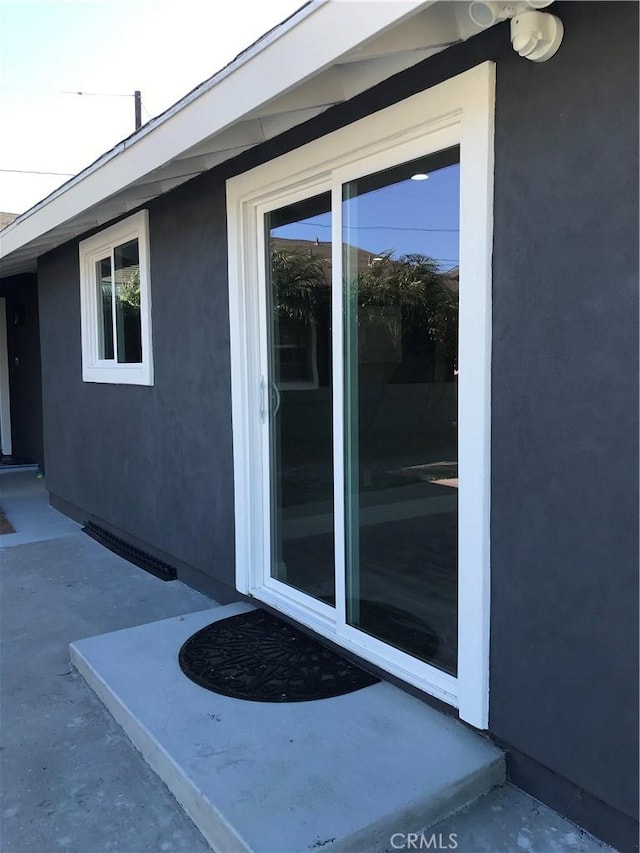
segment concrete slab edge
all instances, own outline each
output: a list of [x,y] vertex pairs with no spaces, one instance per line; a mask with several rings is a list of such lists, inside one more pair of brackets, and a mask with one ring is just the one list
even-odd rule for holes
[[[70,645],[70,661],[120,725],[146,762],[163,781],[212,847],[218,853],[253,853],[252,848],[228,822],[216,807],[192,781],[144,725],[98,674],[81,651],[82,641]],[[505,781],[506,770],[504,755],[499,755],[491,763],[439,792],[437,797],[419,797],[402,809],[380,817],[376,822],[360,829],[346,837],[333,839],[329,830],[321,842],[323,849],[344,853],[360,853],[364,850],[379,853],[390,849],[390,840],[393,833],[421,832],[471,804],[492,789]],[[282,853],[299,853],[299,851],[282,851]]]
[[333,845],[327,845],[325,849],[342,853],[360,853],[364,850],[380,853],[391,849],[391,838],[394,833],[424,833],[431,827],[474,803],[492,789],[504,783],[506,778],[506,766],[504,756],[498,756],[491,764],[478,770],[459,782],[439,792],[438,797],[427,800],[418,798],[401,811],[386,816],[374,824]]
[[147,763],[166,785],[216,853],[251,853],[250,849],[201,791],[192,782],[141,722],[109,688],[105,681],[98,674],[73,642],[70,646],[70,660],[72,664],[119,724]]

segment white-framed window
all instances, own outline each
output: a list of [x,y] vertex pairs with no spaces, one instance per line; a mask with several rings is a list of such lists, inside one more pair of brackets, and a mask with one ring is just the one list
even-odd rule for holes
[[153,385],[153,367],[151,329],[151,295],[150,291],[148,211],[143,210],[79,243],[82,343],[82,381],[104,383]]
[[[487,727],[489,698],[490,547],[491,282],[495,66],[488,62],[227,181],[227,193],[237,589],[272,606],[391,673],[459,709],[460,717],[478,728]],[[457,500],[457,561],[455,602],[456,666],[411,650],[376,618],[367,626],[366,609],[396,595],[397,563],[386,564],[385,587],[366,597],[362,535],[379,524],[425,517],[424,530],[446,515]],[[301,228],[276,235],[283,239],[331,244],[331,407],[319,397],[315,409],[310,392],[300,428],[286,428],[298,401],[278,393],[278,363],[274,286],[268,242],[281,221]],[[421,479],[405,489],[401,482],[382,481],[365,456],[367,435],[403,421],[399,395],[408,403],[418,357],[406,302],[383,298],[385,269],[415,268],[418,263],[434,272],[441,311],[427,312],[429,340],[420,342],[424,358],[430,353],[433,369],[424,380],[426,399],[435,402],[433,384],[440,381],[436,420],[429,425],[440,444],[424,465],[392,468]],[[431,188],[434,217],[404,225],[404,211],[421,186]],[[404,228],[414,234],[441,234],[426,252],[435,267],[399,244]],[[295,573],[295,549],[307,537],[307,554],[320,554],[313,566],[330,567],[324,574]],[[457,302],[458,345],[450,352],[441,327],[450,321],[446,297]],[[452,211],[459,219],[456,255],[445,242]],[[397,429],[391,450],[409,456],[414,448]],[[366,410],[373,388],[385,386],[384,406]],[[369,550],[377,561],[376,543],[405,542],[392,534],[374,540]],[[333,536],[333,552],[311,547],[322,536]],[[423,603],[420,592],[407,584],[403,601]],[[332,459],[317,449],[325,433],[330,433]],[[370,218],[361,197],[382,197]],[[380,298],[356,300],[354,294],[366,294],[380,284]],[[452,166],[447,192],[437,175]],[[449,436],[456,429],[455,457],[450,456]],[[330,429],[320,430],[320,402]],[[383,225],[390,234],[376,244],[374,238]],[[445,523],[433,535],[451,536]],[[459,191],[452,192],[454,175],[459,175]],[[382,505],[385,490],[394,497]],[[330,477],[315,476],[321,467]],[[300,481],[310,468],[309,483]]]

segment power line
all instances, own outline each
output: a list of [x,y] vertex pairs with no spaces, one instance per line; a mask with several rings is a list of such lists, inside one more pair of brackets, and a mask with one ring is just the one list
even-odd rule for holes
[[123,93],[102,93],[94,92],[76,91],[72,91],[60,90],[59,94],[76,95],[84,96],[101,97],[115,97],[128,98],[135,97],[135,94]]
[[80,90],[58,90],[36,89],[24,88],[8,86],[0,86],[0,89],[7,91],[12,91],[20,93],[45,94],[49,94],[60,95],[58,94],[104,97],[111,97],[134,98],[134,93],[116,93],[94,92],[88,92]]
[[5,173],[30,174],[43,175],[60,176],[73,177],[75,173],[64,173],[34,170],[8,169],[0,169],[0,172]]
[[[382,230],[387,231],[391,230],[404,231],[435,232],[456,233],[460,232],[458,228],[431,228],[395,226],[385,226],[349,226],[350,229],[359,230]],[[302,225],[310,227],[331,228],[331,224],[325,224],[301,221],[291,224]]]
[[21,89],[14,87],[1,86],[0,89],[45,94],[59,94],[75,96],[100,97],[121,98],[134,98],[134,128],[136,131],[142,126],[141,110],[142,106],[141,97],[141,91],[135,90],[132,94],[126,93],[88,92],[80,90],[73,91],[69,90],[47,90]]

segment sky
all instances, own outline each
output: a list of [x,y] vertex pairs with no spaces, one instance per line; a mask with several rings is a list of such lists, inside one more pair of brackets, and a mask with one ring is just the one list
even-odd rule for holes
[[[303,4],[303,0],[99,0],[0,0],[0,212],[22,213],[134,131],[134,90],[142,91],[142,123],[165,110]],[[60,175],[30,174],[26,172],[54,172]],[[95,94],[76,95],[78,91]]]
[[[393,259],[408,254],[424,254],[437,261],[440,270],[447,271],[459,265],[459,200],[460,196],[459,165],[455,164],[430,171],[426,180],[407,179],[355,197],[344,203],[343,215],[350,224],[345,228],[344,241],[377,256],[390,251]],[[331,216],[327,213],[308,217],[274,229],[274,236],[295,239],[329,241],[331,233]]]

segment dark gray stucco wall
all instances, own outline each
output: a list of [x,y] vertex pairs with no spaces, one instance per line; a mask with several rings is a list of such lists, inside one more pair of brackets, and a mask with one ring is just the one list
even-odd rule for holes
[[184,563],[234,587],[233,498],[224,185],[199,182],[159,200],[150,209],[152,307],[155,383],[153,387],[83,383],[81,373],[79,281],[77,242],[70,243],[40,260],[38,274],[41,299],[47,484],[51,492],[84,512]]
[[493,311],[492,421],[492,579],[491,732],[611,806],[637,818],[638,798],[638,607],[638,9],[635,3],[567,3],[553,7],[566,23],[566,38],[555,59],[538,67],[509,54],[500,61],[497,86]]
[[530,790],[585,823],[602,806],[605,821],[591,827],[613,839],[607,809],[637,816],[638,270],[638,13],[636,3],[558,2],[553,9],[565,22],[566,36],[558,55],[544,65],[526,62],[513,54],[505,24],[387,81],[359,97],[197,179],[150,205],[156,385],[152,388],[82,384],[81,373],[77,245],[73,243],[43,258],[39,268],[44,364],[47,483],[53,494],[222,582],[233,585],[233,522],[224,179],[490,58],[497,63],[492,402],[492,576],[490,729],[493,735],[540,771]]
[[26,274],[2,279],[0,283],[0,295],[6,298],[7,343],[8,353],[12,444],[12,455],[16,461],[35,463],[43,467],[43,442],[41,364],[37,278],[33,275]]

